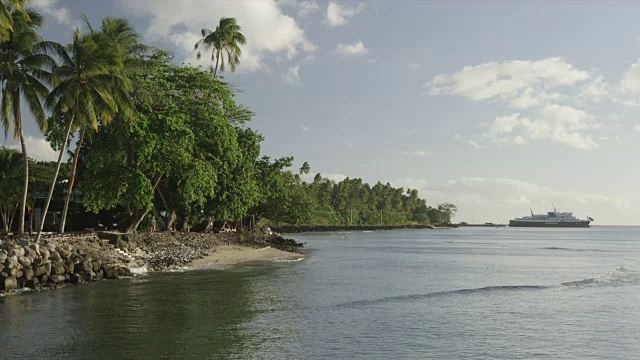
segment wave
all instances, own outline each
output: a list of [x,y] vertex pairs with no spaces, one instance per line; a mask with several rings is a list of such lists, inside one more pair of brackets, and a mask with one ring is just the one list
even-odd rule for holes
[[271,261],[275,263],[280,263],[297,262],[301,261],[305,258],[300,257],[302,258],[289,258],[275,259]]
[[510,286],[490,286],[479,288],[472,288],[447,291],[434,292],[422,294],[414,294],[393,296],[367,300],[360,300],[339,304],[334,306],[339,308],[346,307],[355,307],[382,304],[390,302],[397,302],[418,300],[428,298],[462,294],[485,293],[497,292],[516,291],[525,291],[538,290],[550,288],[549,286],[523,285],[514,285]]
[[575,287],[584,286],[609,285],[615,285],[619,284],[624,283],[636,282],[640,280],[640,274],[636,272],[627,269],[623,267],[621,267],[613,271],[600,275],[594,277],[576,281],[565,282],[560,285],[567,286],[571,286]]

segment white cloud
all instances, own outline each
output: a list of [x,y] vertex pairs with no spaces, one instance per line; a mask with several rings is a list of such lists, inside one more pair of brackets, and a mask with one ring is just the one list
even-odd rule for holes
[[416,64],[412,62],[408,64],[408,68],[413,71],[417,70],[421,65],[420,64]]
[[[467,177],[450,181],[441,185],[425,185],[421,193],[431,205],[447,201],[457,204],[459,210],[456,220],[471,222],[473,217],[480,222],[488,221],[502,223],[507,223],[511,218],[527,215],[530,207],[537,213],[541,213],[552,210],[553,202],[560,211],[573,211],[578,217],[585,218],[589,216],[594,217],[599,224],[616,223],[636,223],[635,214],[630,211],[633,207],[629,201],[621,196],[608,196],[599,194],[560,190],[527,182],[512,179],[500,178]],[[621,218],[617,215],[621,212],[630,216]],[[487,204],[491,206],[492,212],[486,212]],[[486,214],[493,214],[490,219]]]
[[311,130],[310,128],[306,126],[302,126],[301,129],[302,131],[306,132],[310,132]]
[[[33,159],[41,161],[58,161],[59,152],[53,150],[49,144],[45,139],[41,138],[37,138],[30,136],[26,136],[25,139],[28,157]],[[21,152],[21,148],[20,144],[11,144],[6,146],[8,148],[15,149]],[[63,156],[63,161],[67,157],[66,152]]]
[[590,79],[589,73],[579,70],[561,58],[548,58],[540,60],[515,60],[499,63],[493,62],[472,66],[466,66],[461,71],[450,74],[439,74],[423,86],[428,95],[456,95],[463,96],[475,101],[490,100],[514,100],[526,94],[532,96],[540,90],[546,90],[566,86],[573,86],[577,83]]
[[418,157],[426,157],[431,155],[431,153],[429,152],[417,150],[405,150],[401,152],[402,154],[402,155]]
[[63,6],[58,5],[59,0],[30,0],[28,5],[53,18],[58,23],[62,25],[70,25],[72,21],[71,15],[69,10]]
[[636,124],[635,126],[634,124],[633,130],[637,132],[640,132],[640,124]]
[[361,3],[356,6],[341,5],[335,2],[329,2],[327,9],[327,12],[325,22],[328,26],[333,27],[342,26],[347,24],[347,19],[356,15],[364,9],[364,3]]
[[351,56],[355,56],[364,55],[370,52],[364,45],[362,41],[357,42],[352,44],[347,44],[339,43],[336,48],[336,53],[340,55]]
[[534,120],[517,113],[510,115],[497,117],[485,135],[497,143],[525,144],[532,140],[549,140],[553,142],[569,145],[579,149],[591,149],[599,147],[590,134],[585,133],[585,131],[601,128],[601,124],[593,120],[586,112],[569,106],[554,104],[548,104],[541,109]]
[[619,84],[621,91],[636,92],[640,91],[640,63],[636,63],[631,65],[631,67],[623,74],[622,79]]
[[[304,31],[292,17],[283,14],[275,0],[211,1],[183,0],[177,7],[175,1],[165,0],[138,0],[134,1],[118,0],[117,4],[130,14],[149,17],[149,25],[146,31],[147,41],[167,41],[173,43],[188,62],[195,62],[194,44],[200,39],[200,32],[202,28],[215,29],[219,18],[211,14],[236,18],[248,42],[242,49],[241,64],[237,69],[241,72],[252,72],[265,67],[265,60],[268,56],[285,53],[290,60],[300,53],[310,53],[316,50],[316,46],[308,40]],[[210,56],[203,55],[203,59],[210,59]]]
[[301,17],[309,16],[319,10],[319,5],[314,1],[303,1],[299,3],[298,4],[298,16]]
[[461,135],[457,134],[455,136],[454,134],[454,139],[462,143],[470,146],[476,149],[484,149],[487,147],[482,145],[481,145],[477,142],[474,140],[463,137]]
[[286,83],[294,85],[299,85],[300,83],[300,79],[299,74],[300,66],[299,64],[297,65],[289,68],[287,72],[284,76],[284,79]]
[[[540,60],[518,60],[486,63],[474,66],[467,66],[455,73],[437,75],[423,87],[428,95],[455,95],[464,97],[474,101],[483,101],[521,110],[509,115],[498,116],[483,135],[495,143],[523,145],[536,141],[545,140],[574,147],[578,149],[592,149],[600,147],[593,139],[598,137],[594,132],[604,127],[589,111],[583,100],[588,100],[587,104],[597,102],[606,97],[615,101],[610,94],[608,86],[601,76],[594,77],[588,72],[580,70],[561,58],[548,58]],[[458,141],[467,141],[460,137]]]
[[424,195],[425,190],[428,185],[427,181],[422,179],[406,178],[395,180],[391,182],[392,186],[397,187],[401,187],[405,189],[414,189],[418,190],[419,194]]

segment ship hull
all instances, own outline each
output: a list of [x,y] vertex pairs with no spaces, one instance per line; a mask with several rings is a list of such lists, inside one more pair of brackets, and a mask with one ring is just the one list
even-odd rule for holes
[[590,228],[590,221],[565,222],[559,222],[555,223],[551,222],[541,222],[525,221],[511,220],[509,224],[510,227],[540,227],[563,228]]

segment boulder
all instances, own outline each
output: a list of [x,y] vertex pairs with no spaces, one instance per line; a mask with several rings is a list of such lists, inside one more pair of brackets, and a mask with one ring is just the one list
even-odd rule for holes
[[40,247],[39,244],[32,244],[28,246],[31,248],[39,257],[41,255],[40,251]]
[[6,268],[10,269],[15,268],[17,268],[19,264],[18,259],[18,257],[14,255],[12,255],[7,258],[4,263],[5,267]]
[[102,265],[102,260],[96,259],[98,260],[94,260],[90,263],[92,263],[92,268],[94,272],[98,272],[100,269]]
[[66,260],[71,258],[72,254],[72,252],[68,250],[63,249],[59,249],[57,252],[62,258],[62,259]]
[[83,272],[92,272],[93,270],[93,266],[89,260],[85,260],[83,261],[75,264],[74,268],[74,272],[80,273]]
[[66,271],[65,267],[64,266],[61,262],[54,262],[52,263],[51,264],[51,274],[54,275],[63,275]]
[[25,268],[21,271],[23,271],[23,276],[27,281],[32,280],[35,276],[35,272],[30,268]]
[[42,274],[44,275],[37,276],[37,278],[39,281],[39,283],[44,285],[45,284],[48,282],[49,278],[46,274]]
[[51,272],[52,266],[50,262],[46,263],[44,263],[36,267],[34,270],[36,276],[40,276],[45,275],[47,276],[51,274]]
[[117,264],[103,264],[102,269],[104,273],[104,279],[116,279],[124,277],[130,277],[131,273],[130,269],[124,266]]
[[56,284],[63,283],[65,279],[64,275],[51,275],[49,279],[52,282]]
[[62,258],[58,252],[54,250],[55,251],[51,251],[49,255],[49,259],[52,261],[57,262],[62,260]]
[[68,274],[73,274],[74,272],[75,265],[73,261],[69,259],[64,261],[65,272]]
[[8,258],[8,254],[4,250],[0,250],[0,264],[4,263],[7,258]]
[[16,247],[10,250],[9,249],[8,255],[10,256],[14,256],[18,257],[26,255],[25,254],[25,252],[23,248],[21,247]]
[[14,290],[18,288],[18,285],[16,277],[10,276],[11,277],[7,277],[2,283],[3,287],[3,290],[7,291]]
[[32,260],[25,256],[22,256],[18,257],[18,262],[24,267],[30,267],[32,263]]
[[48,259],[50,254],[49,250],[43,247],[41,248],[40,249],[40,255],[43,259],[47,260]]

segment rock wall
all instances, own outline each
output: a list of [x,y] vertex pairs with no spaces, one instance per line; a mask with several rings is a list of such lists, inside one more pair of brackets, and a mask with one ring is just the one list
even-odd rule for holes
[[434,226],[428,225],[357,225],[351,226],[329,225],[287,225],[285,226],[281,226],[271,227],[271,230],[276,232],[283,233],[317,232],[355,231],[368,231],[387,230],[410,229],[434,229]]
[[69,283],[79,284],[102,279],[114,279],[131,276],[131,271],[122,261],[113,247],[104,248],[96,237],[84,236],[79,239],[71,237],[62,237],[55,241],[45,241],[40,245],[32,243],[26,240],[5,240],[0,243],[0,291],[7,291],[16,290],[27,287],[33,289],[61,287]]

